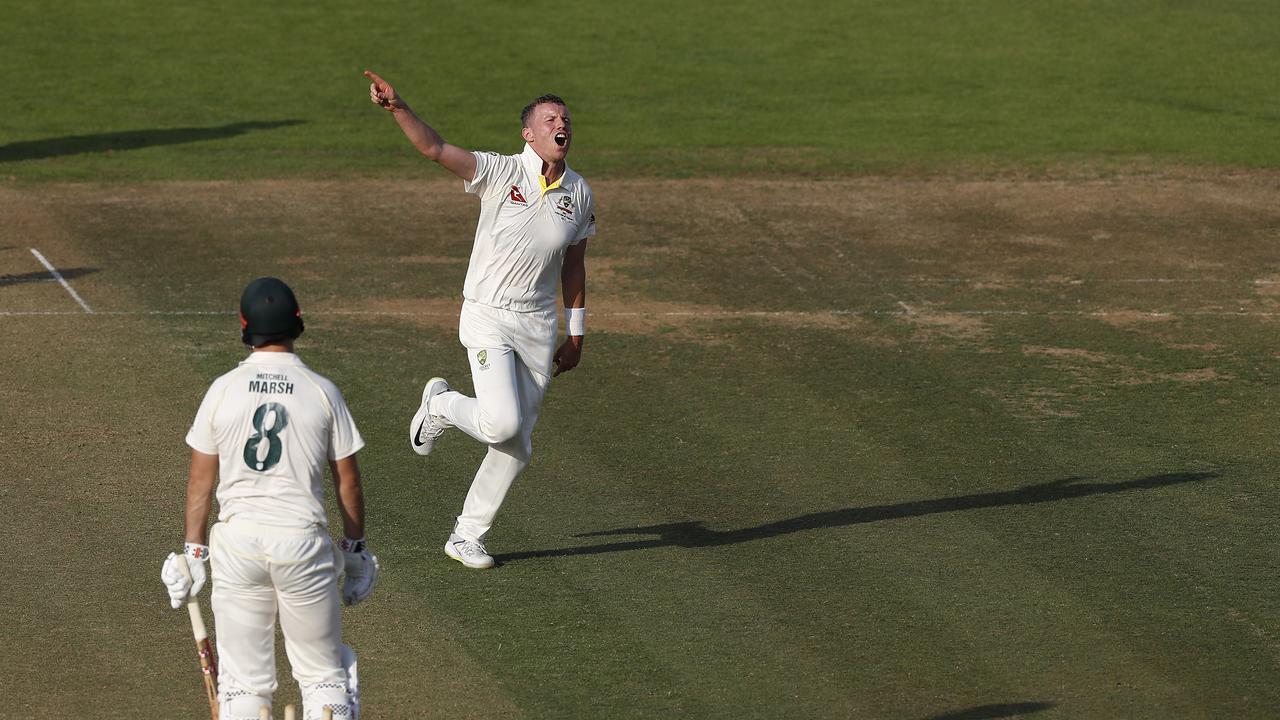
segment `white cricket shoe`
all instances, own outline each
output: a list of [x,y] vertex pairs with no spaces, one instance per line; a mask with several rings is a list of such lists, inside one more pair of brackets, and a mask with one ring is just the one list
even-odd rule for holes
[[487,553],[483,544],[466,540],[455,534],[449,538],[444,548],[447,555],[468,567],[476,569],[485,569],[494,567],[494,558]]
[[421,405],[411,421],[410,430],[411,447],[417,454],[425,456],[432,451],[437,440],[449,426],[448,421],[442,416],[430,413],[430,402],[432,398],[450,389],[446,381],[439,377],[434,377],[426,383],[422,395]]

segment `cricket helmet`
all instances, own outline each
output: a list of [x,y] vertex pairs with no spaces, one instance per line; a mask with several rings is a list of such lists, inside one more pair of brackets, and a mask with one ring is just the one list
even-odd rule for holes
[[245,288],[240,301],[240,318],[242,330],[242,342],[252,347],[296,338],[304,331],[304,325],[295,295],[283,281],[273,277],[262,277],[253,281]]

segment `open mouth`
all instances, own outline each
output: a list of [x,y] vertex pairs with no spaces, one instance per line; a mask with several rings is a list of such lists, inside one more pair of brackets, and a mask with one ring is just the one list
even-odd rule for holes
[[565,146],[568,140],[568,135],[563,132],[557,132],[554,136],[554,141],[557,145],[562,147]]

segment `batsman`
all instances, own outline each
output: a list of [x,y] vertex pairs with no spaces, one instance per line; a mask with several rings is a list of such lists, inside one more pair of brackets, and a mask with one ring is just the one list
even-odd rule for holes
[[[356,453],[365,445],[340,391],[331,381],[308,368],[293,351],[304,324],[294,292],[278,278],[257,278],[245,288],[239,305],[243,342],[253,350],[236,368],[216,379],[207,391],[185,440],[192,450],[185,511],[185,553],[170,553],[160,573],[174,609],[196,597],[212,572],[212,601],[219,659],[217,710],[220,720],[258,720],[277,687],[273,629],[278,615],[293,675],[302,690],[304,720],[321,720],[328,708],[337,719],[358,717],[359,699],[354,653],[341,642],[341,600],[355,605],[370,594],[380,567],[365,545],[363,491]],[[323,480],[327,464],[332,474],[344,536],[336,545],[329,537]],[[215,484],[219,510],[216,523],[207,530]],[[181,571],[184,558],[190,575]]]

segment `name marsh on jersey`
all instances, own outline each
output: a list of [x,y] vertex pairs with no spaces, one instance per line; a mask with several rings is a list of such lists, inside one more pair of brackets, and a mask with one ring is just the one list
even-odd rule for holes
[[248,392],[270,394],[293,394],[294,386],[289,375],[274,373],[259,373],[249,381]]

